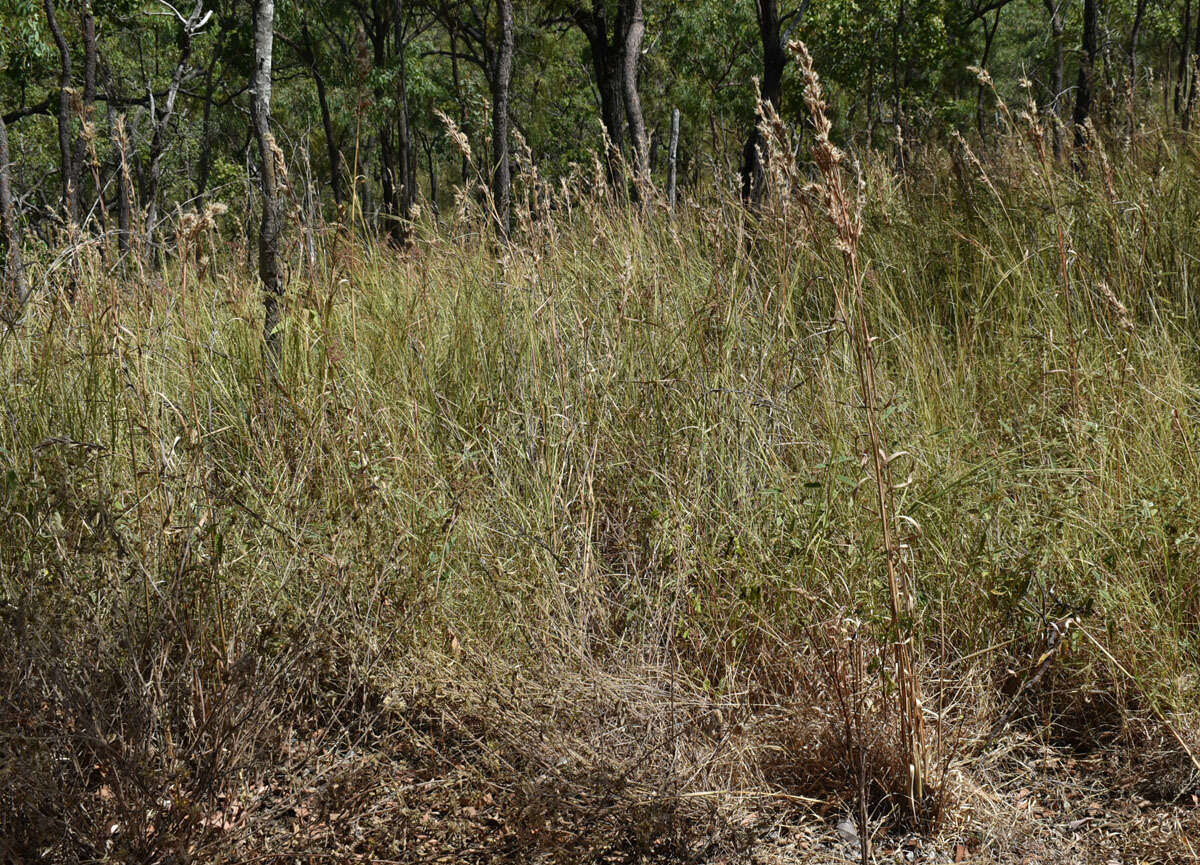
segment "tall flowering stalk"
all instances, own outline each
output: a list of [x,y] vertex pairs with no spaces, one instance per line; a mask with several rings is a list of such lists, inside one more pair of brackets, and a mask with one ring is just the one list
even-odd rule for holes
[[926,760],[924,745],[925,739],[920,684],[914,669],[915,598],[896,535],[896,512],[889,454],[885,451],[876,377],[876,364],[866,305],[863,268],[859,256],[859,242],[862,229],[862,204],[860,196],[851,197],[845,188],[841,166],[846,156],[828,140],[831,124],[827,116],[821,85],[805,44],[793,41],[789,47],[797,60],[805,86],[805,98],[816,133],[812,153],[821,177],[815,188],[837,234],[837,246],[842,254],[847,278],[835,291],[838,315],[844,323],[853,348],[870,449],[868,460],[873,475],[876,508],[885,551],[901,739],[899,743],[908,765],[908,803],[915,818],[919,813],[924,795]]

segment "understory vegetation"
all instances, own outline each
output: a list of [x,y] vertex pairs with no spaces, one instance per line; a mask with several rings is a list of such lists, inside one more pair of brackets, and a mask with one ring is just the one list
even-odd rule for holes
[[[1194,861],[1200,836],[1200,718],[1200,386],[1196,279],[1200,196],[1195,135],[1142,130],[1053,159],[1041,126],[1013,118],[979,154],[958,138],[900,170],[879,153],[840,166],[862,230],[852,251],[829,218],[829,180],[774,140],[767,193],[757,210],[719,189],[679,201],[615,202],[603,184],[580,177],[549,190],[530,169],[515,188],[512,241],[495,239],[487,203],[463,193],[456,211],[418,218],[410,247],[399,252],[358,224],[286,219],[284,315],[278,362],[264,361],[260,295],[241,213],[212,210],[179,218],[173,249],[156,263],[116,257],[103,236],[25,263],[33,296],[0,342],[0,857],[17,861],[239,862],[700,861]],[[896,564],[913,590],[911,606],[892,615],[856,350],[847,336],[848,251],[859,265],[890,481]],[[908,636],[923,718],[924,790],[913,802],[892,651],[898,632]],[[796,133],[806,160],[814,132]]]

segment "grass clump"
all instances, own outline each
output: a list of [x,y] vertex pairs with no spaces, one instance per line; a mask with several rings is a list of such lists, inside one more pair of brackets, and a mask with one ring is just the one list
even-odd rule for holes
[[[183,861],[333,855],[409,861],[619,857],[710,858],[781,840],[818,858],[846,843],[812,830],[852,813],[883,849],[917,826],[928,843],[1007,857],[1015,831],[1059,851],[1078,801],[1062,799],[1063,820],[1015,826],[1008,780],[1036,757],[1036,778],[1070,770],[1175,808],[1196,795],[1194,706],[1200,704],[1200,505],[1194,243],[1200,212],[1194,141],[1132,141],[1120,157],[1081,174],[1043,159],[1015,127],[986,165],[955,146],[899,178],[877,160],[864,161],[858,299],[872,328],[876,410],[896,510],[881,523],[866,457],[859,368],[836,309],[847,278],[835,233],[801,166],[772,158],[773,188],[755,215],[716,195],[670,212],[617,206],[569,191],[553,212],[526,215],[513,244],[497,249],[468,199],[450,222],[420,225],[404,256],[330,228],[313,263],[298,245],[279,367],[271,375],[260,361],[256,290],[239,248],[124,276],[85,256],[73,304],[54,296],[52,267],[28,266],[42,286],[20,326],[0,337],[0,657],[0,850],[17,859]],[[893,645],[906,632],[919,701],[896,708]],[[911,578],[912,604],[890,605],[883,526]],[[929,760],[921,821],[912,820],[911,746],[912,736]],[[1136,760],[1157,759],[1154,779],[1136,777]],[[1166,845],[1190,833],[1186,815]]]

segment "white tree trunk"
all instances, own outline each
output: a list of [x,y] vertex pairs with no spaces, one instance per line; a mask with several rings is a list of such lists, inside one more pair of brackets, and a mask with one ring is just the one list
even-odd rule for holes
[[669,150],[668,199],[669,207],[674,210],[677,200],[677,166],[680,123],[680,111],[676,107],[672,114]]
[[282,156],[274,140],[270,126],[271,77],[274,26],[274,0],[258,0],[255,19],[254,34],[255,65],[254,69],[253,120],[260,153],[260,166],[263,206],[259,240],[259,273],[264,293],[264,337],[269,363],[277,362],[280,352],[280,336],[278,332],[280,317],[279,304],[283,291],[278,266],[278,242],[280,230],[279,185],[278,173],[283,166]]
[[638,87],[638,68],[645,31],[642,0],[626,0],[627,27],[623,58],[622,83],[636,179],[639,195],[648,190],[650,177],[649,164],[649,149]]

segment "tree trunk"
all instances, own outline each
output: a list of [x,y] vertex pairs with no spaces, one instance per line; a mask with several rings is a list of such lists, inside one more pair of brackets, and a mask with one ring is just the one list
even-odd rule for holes
[[621,70],[622,88],[631,142],[631,153],[635,176],[635,187],[640,198],[648,192],[650,184],[649,147],[638,87],[638,70],[645,29],[643,10],[643,0],[623,0],[626,31],[621,60]]
[[399,65],[397,103],[398,154],[399,206],[399,220],[392,225],[392,239],[402,246],[407,245],[410,238],[410,224],[415,196],[415,170],[412,139],[409,117],[407,91],[407,39],[404,29],[404,0],[395,0],[394,14],[395,48]]
[[607,9],[604,0],[593,0],[591,12],[576,7],[574,15],[576,24],[588,40],[600,107],[601,120],[607,140],[605,148],[606,173],[612,189],[619,189],[621,184],[621,160],[624,147],[624,100],[622,94],[622,54],[625,43],[625,15],[623,9],[618,10],[614,33],[611,38]]
[[90,0],[83,0],[80,12],[80,28],[84,43],[85,59],[84,87],[82,97],[81,129],[75,144],[72,172],[77,184],[75,191],[77,203],[83,196],[82,180],[89,149],[88,136],[93,133],[88,127],[91,120],[96,98],[97,62],[97,46],[94,16],[92,12]]
[[434,157],[434,149],[432,141],[421,134],[422,145],[426,155],[430,189],[430,203],[435,222],[440,213],[438,182]]
[[5,289],[3,303],[15,302],[12,319],[17,317],[28,296],[19,237],[17,232],[11,186],[10,158],[7,131],[2,115],[0,115],[0,238],[5,248],[3,277]]
[[[1195,62],[1189,65],[1187,97],[1182,119],[1182,129],[1186,132],[1190,127],[1190,117],[1196,100],[1197,78],[1198,73]],[[1193,57],[1200,57],[1200,15],[1198,15],[1193,27],[1194,42],[1192,50]]]
[[[997,9],[992,26],[988,27],[985,17],[983,23],[985,39],[984,48],[980,63],[980,68],[986,71],[995,36],[998,29],[1002,9]],[[985,88],[982,82],[977,87],[977,130],[982,142],[985,138],[984,127],[984,110]]]
[[341,156],[334,130],[328,102],[325,82],[323,76],[314,69],[314,78],[316,85],[323,129],[325,137],[330,168],[330,184],[335,203],[339,205],[344,204],[345,197],[342,190],[341,177]]
[[219,45],[214,51],[205,72],[203,107],[201,120],[199,169],[195,189],[196,198],[202,197],[206,192],[210,178],[212,165],[211,117],[213,105],[213,96],[214,88],[213,77],[217,61],[222,52]]
[[1191,0],[1185,0],[1183,12],[1181,35],[1181,53],[1178,71],[1178,76],[1174,90],[1173,106],[1176,114],[1181,114],[1187,97],[1186,89],[1191,67],[1190,57],[1191,41],[1191,18],[1192,4]]
[[1137,64],[1137,52],[1140,30],[1143,22],[1147,4],[1147,0],[1137,0],[1135,16],[1131,29],[1128,46],[1129,62],[1129,67],[1131,95],[1136,88]]
[[124,115],[117,115],[114,106],[115,99],[110,70],[107,63],[104,68],[104,82],[106,94],[106,113],[117,161],[118,250],[123,256],[130,251],[130,236],[133,187],[129,159],[130,150],[126,128]]
[[492,189],[498,235],[506,241],[511,231],[511,174],[509,136],[509,103],[514,47],[513,0],[498,0],[499,22],[499,36],[492,78],[492,102],[493,124],[492,147]]
[[344,204],[344,196],[341,185],[340,151],[337,144],[328,103],[326,83],[317,63],[314,44],[306,20],[301,23],[305,54],[316,88],[322,124],[330,166],[330,188],[336,204],[340,206]]
[[668,193],[668,204],[673,211],[677,201],[677,181],[678,151],[680,119],[680,110],[675,108],[672,115],[669,150]]
[[892,87],[893,115],[892,120],[896,135],[895,153],[898,165],[902,174],[906,173],[908,161],[906,126],[900,69],[900,39],[906,27],[906,9],[905,0],[899,0],[896,21],[892,35]]
[[597,88],[601,103],[601,120],[607,140],[605,144],[606,167],[610,183],[615,188],[621,187],[623,171],[621,167],[625,142],[625,123],[620,68],[621,64],[616,57],[610,55],[600,63],[593,63],[597,70]]
[[390,124],[382,121],[377,132],[379,143],[379,171],[382,211],[382,232],[387,237],[391,238],[397,209],[396,202],[396,180],[395,159]]
[[410,223],[415,196],[413,181],[413,159],[411,133],[406,103],[406,97],[403,93],[405,86],[401,82],[397,119],[397,143],[395,180],[398,185],[396,196],[398,207],[398,220],[394,220],[391,233],[394,241],[402,247],[408,244],[410,230]]
[[[467,128],[467,109],[462,90],[458,62],[458,56],[456,32],[455,28],[449,27],[450,36],[452,76],[455,96],[459,109],[459,128],[462,133],[469,136]],[[465,186],[468,182],[469,174],[469,160],[465,153],[461,155],[460,167],[461,165],[460,180],[461,184]]]
[[1098,49],[1099,29],[1098,0],[1084,0],[1084,14],[1081,47],[1081,59],[1078,77],[1076,98],[1072,120],[1075,131],[1074,136],[1075,146],[1080,149],[1086,145],[1086,135],[1083,128],[1090,115],[1093,96],[1095,61]]
[[44,0],[44,7],[48,23],[59,54],[60,70],[59,100],[57,117],[60,164],[62,176],[62,202],[65,220],[70,224],[78,224],[77,194],[78,190],[78,179],[75,175],[75,165],[71,144],[71,111],[70,94],[72,83],[72,63],[70,50],[57,19],[53,0]]
[[181,35],[180,54],[170,82],[164,106],[160,115],[153,118],[154,128],[150,148],[148,172],[143,193],[143,204],[146,208],[145,237],[148,248],[153,249],[153,236],[156,227],[158,188],[161,181],[162,161],[166,148],[166,140],[178,95],[193,50],[193,37],[206,19],[202,19],[203,10],[201,0],[197,0],[191,16],[181,24]]
[[[781,103],[783,74],[786,63],[778,5],[776,0],[755,0],[756,12],[763,55],[763,77],[761,83],[761,97],[764,104],[769,104],[777,113]],[[759,120],[760,110],[756,110],[752,129],[744,145],[741,169],[742,197],[744,204],[760,202],[764,190],[765,174],[765,141],[761,132]]]
[[119,160],[118,173],[118,249],[121,254],[129,254],[131,247],[132,216],[134,191],[130,165],[130,143],[128,139],[125,114],[118,118],[113,132]]
[[255,61],[253,87],[253,121],[260,154],[261,189],[263,201],[259,240],[259,274],[264,293],[264,338],[268,362],[272,368],[277,364],[281,349],[279,304],[284,291],[278,267],[278,249],[280,226],[279,180],[277,171],[282,159],[271,131],[270,112],[274,11],[274,0],[258,0],[254,25],[254,43]]
[[1050,15],[1052,38],[1054,49],[1054,65],[1051,72],[1051,99],[1050,104],[1053,150],[1056,162],[1061,158],[1062,146],[1061,133],[1062,101],[1065,78],[1065,25],[1062,7],[1068,0],[1043,0]]
[[[380,109],[380,116],[377,131],[379,142],[379,174],[382,202],[381,224],[380,229],[384,237],[393,241],[398,237],[400,209],[399,202],[400,188],[403,183],[398,169],[393,137],[394,130],[392,120],[382,106],[389,96],[378,83],[374,91],[376,102]],[[387,67],[387,18],[390,7],[379,0],[373,0],[371,7],[371,37],[374,69],[381,71]]]

